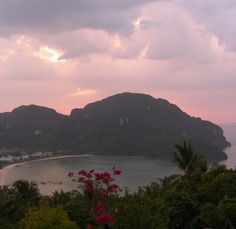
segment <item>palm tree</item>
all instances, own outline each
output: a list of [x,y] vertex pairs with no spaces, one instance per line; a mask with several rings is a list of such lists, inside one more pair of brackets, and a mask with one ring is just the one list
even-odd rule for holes
[[166,191],[170,191],[174,190],[174,189],[178,183],[182,175],[178,174],[175,174],[162,178],[157,179],[159,180],[159,185],[161,189],[161,193],[165,193]]
[[206,156],[197,154],[197,160],[195,166],[196,171],[198,170],[200,172],[206,172],[208,169],[207,162],[207,158]]
[[53,194],[50,200],[50,201],[53,206],[53,207],[57,207],[59,205],[64,205],[70,200],[72,196],[70,192],[64,192],[62,189],[59,193],[58,191],[53,192]]
[[17,222],[20,219],[25,216],[26,213],[30,207],[38,204],[40,197],[39,189],[38,188],[36,183],[27,181],[28,180],[18,180],[14,182],[12,186],[13,190],[14,199],[14,205],[12,209],[12,220],[13,222]]
[[183,171],[184,169],[185,175],[190,175],[197,171],[201,172],[205,172],[207,169],[207,160],[205,156],[195,153],[192,147],[192,146],[191,142],[187,143],[184,140],[183,144],[176,144],[175,147],[178,150],[174,152],[174,162],[176,162]]
[[34,182],[30,182],[26,180],[18,180],[14,182],[12,186],[15,194],[18,198],[24,199],[25,201],[29,201],[31,202],[39,198],[40,195],[38,187],[36,183]]

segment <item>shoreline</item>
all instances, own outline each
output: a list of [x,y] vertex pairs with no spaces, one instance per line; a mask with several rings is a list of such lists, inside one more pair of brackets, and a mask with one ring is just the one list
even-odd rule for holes
[[[16,163],[9,164],[0,169],[0,187],[7,185],[5,181],[5,177],[6,175],[10,170],[16,166],[20,166],[31,162],[43,161],[50,160],[66,158],[77,157],[82,157],[95,156],[92,154],[72,154],[68,155],[62,155],[47,157],[35,159],[27,160],[19,162],[14,162]],[[232,157],[236,158],[236,150],[235,153],[234,155],[233,151],[232,153],[230,149],[234,150],[234,148],[236,149],[236,145],[232,143],[231,147],[227,147],[224,151],[228,157],[226,160],[222,160],[217,162],[220,164],[225,164],[227,167],[236,169],[236,164],[232,164],[229,162],[231,157]],[[140,157],[139,155],[138,157]]]
[[0,170],[0,187],[6,185],[4,180],[5,176],[10,170],[16,166],[20,166],[31,162],[43,161],[50,160],[66,158],[75,157],[83,157],[94,156],[90,154],[73,155],[73,154],[71,155],[65,155],[55,156],[43,158],[36,159],[23,161],[22,162],[10,164],[6,166],[1,169]]

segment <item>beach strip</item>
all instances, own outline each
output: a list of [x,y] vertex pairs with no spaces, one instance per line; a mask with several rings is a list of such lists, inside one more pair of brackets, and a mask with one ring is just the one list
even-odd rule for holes
[[79,155],[65,155],[49,157],[45,158],[41,158],[33,160],[30,160],[18,163],[11,164],[1,169],[0,170],[0,186],[2,186],[7,185],[5,181],[5,177],[8,172],[13,168],[16,166],[18,166],[32,162],[42,161],[58,159],[64,158],[77,157],[84,157],[93,156],[90,154],[83,154]]

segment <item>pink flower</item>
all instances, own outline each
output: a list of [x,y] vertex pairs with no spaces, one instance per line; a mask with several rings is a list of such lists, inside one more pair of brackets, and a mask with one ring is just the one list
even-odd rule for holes
[[119,189],[119,186],[116,184],[111,184],[112,185],[109,185],[108,189],[111,193],[114,189],[115,190]]
[[98,172],[94,173],[94,174],[96,178],[96,180],[100,180],[101,178],[101,174]]
[[119,176],[121,173],[121,171],[115,167],[113,167],[112,170],[113,170],[113,174]]
[[69,171],[68,173],[68,177],[71,177],[69,178],[73,177],[74,173],[73,175],[73,172]]
[[110,173],[106,172],[102,173],[101,174],[101,175],[103,182],[107,183],[108,182],[111,180],[111,176]]
[[97,223],[104,224],[113,224],[114,222],[114,218],[108,214],[104,211],[101,212],[101,213],[97,215],[95,220]]
[[113,193],[117,193],[121,190],[118,185],[113,183],[115,181],[114,176],[115,175],[119,176],[122,172],[115,167],[113,167],[112,170],[112,174],[106,171],[104,172],[98,172],[94,170],[80,170],[78,173],[78,177],[74,177],[74,175],[72,171],[68,172],[68,176],[73,178],[71,180],[81,183],[83,187],[83,190],[84,194],[88,194],[91,206],[91,213],[95,218],[96,219],[93,218],[97,223],[102,224],[110,224],[114,223],[114,221],[113,217],[108,214],[105,210],[106,204],[105,202],[108,200],[109,195]]
[[78,173],[78,175],[87,176],[87,171],[83,170],[80,170]]
[[87,227],[87,229],[92,229],[94,227],[90,224],[88,224]]
[[107,198],[109,196],[107,195],[109,194],[105,193],[100,196],[100,200],[103,200]]
[[90,187],[86,187],[84,190],[84,192],[93,193],[95,191]]
[[79,182],[84,182],[85,180],[85,178],[83,177],[79,177]]
[[91,178],[92,177],[91,173],[88,172],[86,176],[87,178]]
[[101,203],[95,207],[95,211],[98,212],[99,212],[104,208],[105,204],[103,203]]

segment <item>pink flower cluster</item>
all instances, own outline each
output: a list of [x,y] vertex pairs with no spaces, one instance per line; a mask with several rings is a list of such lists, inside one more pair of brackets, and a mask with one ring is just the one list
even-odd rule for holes
[[85,194],[89,194],[90,199],[90,203],[91,215],[94,215],[94,219],[96,223],[103,224],[113,224],[114,222],[114,218],[107,213],[105,209],[106,209],[106,202],[107,202],[110,195],[117,193],[121,191],[120,187],[116,184],[112,182],[115,181],[114,177],[120,175],[121,171],[115,167],[113,167],[112,170],[112,175],[108,172],[99,172],[92,170],[81,170],[78,172],[78,176],[76,179],[73,172],[71,171],[68,172],[68,176],[73,179],[72,180],[82,184],[83,190]]
[[70,178],[73,177],[73,172],[69,171],[68,174],[68,175]]
[[113,224],[114,222],[114,218],[108,214],[104,211],[100,212],[98,215],[97,213],[96,219],[95,219],[97,223],[104,224]]
[[121,173],[121,171],[115,167],[113,167],[112,170],[114,175],[118,175],[118,177]]

